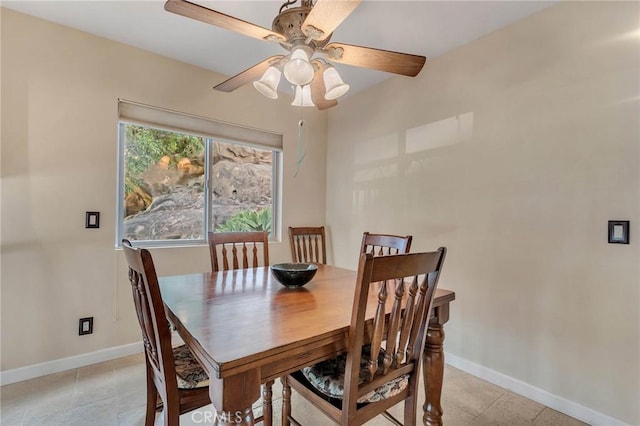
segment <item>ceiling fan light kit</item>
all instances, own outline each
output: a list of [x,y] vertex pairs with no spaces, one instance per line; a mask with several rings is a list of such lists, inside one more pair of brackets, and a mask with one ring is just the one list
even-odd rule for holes
[[295,106],[304,107],[312,107],[316,106],[312,100],[311,89],[310,85],[306,85],[304,86],[296,86],[294,100],[291,105]]
[[288,60],[284,65],[283,69],[285,77],[291,84],[298,86],[304,86],[312,81],[314,74],[314,69],[309,60],[309,58],[304,49],[300,48],[296,48],[291,54]]
[[349,90],[350,86],[344,82],[335,68],[331,65],[327,63],[323,76],[326,91],[325,94],[325,99],[329,100],[333,100],[338,98],[342,96]]
[[259,80],[253,82],[254,87],[262,94],[267,97],[271,99],[278,99],[278,94],[277,90],[281,77],[281,72],[278,68],[274,66],[270,66]]
[[271,99],[278,99],[277,89],[282,75],[295,87],[294,106],[316,106],[320,111],[337,105],[336,99],[344,95],[349,89],[349,85],[344,83],[335,67],[323,59],[312,57],[317,53],[334,62],[413,77],[419,73],[427,59],[423,56],[408,54],[341,43],[329,42],[334,31],[359,4],[362,0],[315,0],[300,0],[300,7],[291,7],[297,0],[285,1],[273,21],[271,30],[185,0],[168,0],[165,4],[165,10],[258,39],[279,44],[291,53],[287,55],[277,55],[263,61],[215,86],[216,90],[230,92],[250,82],[262,94]]

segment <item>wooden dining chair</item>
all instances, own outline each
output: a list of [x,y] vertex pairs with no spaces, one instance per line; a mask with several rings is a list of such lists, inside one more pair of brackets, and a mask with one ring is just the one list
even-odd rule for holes
[[[256,231],[252,232],[208,232],[211,265],[213,272],[250,268],[269,265],[268,234],[266,231]],[[264,426],[272,426],[272,388],[274,381],[270,381],[263,384],[263,413],[255,418],[256,422],[262,421]],[[262,250],[262,262],[260,262],[260,246]]]
[[360,253],[371,253],[375,256],[409,253],[413,236],[402,236],[386,234],[372,234],[364,231],[362,240]]
[[325,230],[323,225],[319,227],[289,227],[289,238],[293,262],[306,262],[326,264],[326,253]]
[[[269,265],[268,238],[268,233],[265,231],[256,231],[252,232],[208,232],[212,271],[216,272],[221,270],[244,269],[252,267],[265,266]],[[262,263],[261,265],[259,253],[262,247]]]
[[[283,379],[283,419],[296,422],[291,416],[291,387],[334,421],[342,425],[360,425],[381,414],[397,425],[415,425],[418,402],[418,386],[421,361],[433,299],[447,249],[443,247],[434,252],[380,256],[375,257],[370,253],[362,254],[360,257],[346,353],[290,374]],[[404,400],[404,422],[399,421],[386,410]],[[366,316],[368,298],[376,301],[375,313],[370,309]]]
[[147,249],[133,248],[128,240],[123,240],[123,249],[129,268],[129,275],[136,312],[141,329],[145,355],[147,396],[145,426],[153,426],[157,411],[164,409],[164,426],[178,426],[180,415],[210,404],[209,389],[209,378],[185,344],[172,349],[170,325],[166,316],[152,256]]

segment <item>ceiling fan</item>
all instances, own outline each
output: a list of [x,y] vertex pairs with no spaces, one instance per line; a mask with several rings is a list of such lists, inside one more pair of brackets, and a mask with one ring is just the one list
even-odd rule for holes
[[[257,90],[267,97],[274,99],[278,97],[277,89],[282,73],[295,88],[294,106],[316,106],[320,111],[337,105],[337,99],[349,89],[330,62],[334,62],[414,77],[422,70],[426,57],[330,41],[333,32],[359,4],[362,0],[315,0],[300,0],[300,7],[292,7],[298,0],[285,1],[273,21],[271,30],[185,0],[168,0],[165,4],[165,10],[258,39],[279,44],[290,53],[272,56],[215,86],[215,90],[230,92],[252,81]],[[312,58],[316,52],[325,56]]]

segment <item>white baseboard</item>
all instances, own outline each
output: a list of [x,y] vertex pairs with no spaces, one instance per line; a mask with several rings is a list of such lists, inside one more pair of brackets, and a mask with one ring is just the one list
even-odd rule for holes
[[141,341],[135,343],[109,348],[97,351],[55,360],[0,372],[0,385],[5,385],[63,371],[106,361],[142,352],[143,348]]
[[445,353],[445,362],[449,365],[477,377],[544,405],[565,414],[589,424],[593,426],[630,426],[619,420],[556,395],[486,367],[449,353]]

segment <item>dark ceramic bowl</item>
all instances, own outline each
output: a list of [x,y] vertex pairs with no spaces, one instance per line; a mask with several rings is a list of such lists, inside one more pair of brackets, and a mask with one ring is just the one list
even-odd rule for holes
[[271,265],[271,271],[275,279],[282,284],[288,287],[301,287],[308,283],[313,278],[317,271],[317,265],[310,263],[283,263],[279,264]]

